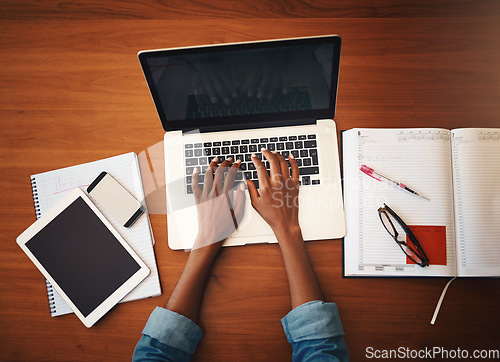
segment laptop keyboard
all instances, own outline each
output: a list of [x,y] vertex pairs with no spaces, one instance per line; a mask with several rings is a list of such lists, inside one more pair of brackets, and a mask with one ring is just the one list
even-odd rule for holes
[[[186,188],[186,192],[189,194],[193,193],[192,186],[192,178],[195,167],[199,167],[200,171],[198,182],[201,188],[204,181],[204,175],[208,168],[211,160],[217,156],[220,162],[232,157],[233,161],[241,160],[241,164],[235,178],[236,181],[241,181],[245,179],[253,180],[258,189],[259,188],[257,172],[250,156],[254,153],[262,160],[263,158],[260,149],[265,148],[271,151],[276,151],[288,159],[289,155],[293,154],[299,167],[299,181],[302,186],[315,185],[320,185],[317,143],[316,134],[296,135],[264,138],[240,139],[210,142],[196,143],[188,143],[184,145]],[[268,161],[263,161],[269,173],[270,166]]]

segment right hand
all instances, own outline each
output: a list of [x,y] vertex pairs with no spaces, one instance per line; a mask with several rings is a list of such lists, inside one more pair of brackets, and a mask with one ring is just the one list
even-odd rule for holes
[[252,205],[265,221],[270,225],[279,241],[283,235],[300,232],[298,217],[299,168],[293,155],[289,157],[291,168],[291,174],[289,170],[288,163],[282,155],[263,149],[262,153],[270,164],[270,175],[268,175],[265,165],[256,155],[252,155],[252,160],[257,170],[260,188],[258,191],[254,183],[250,180],[246,181],[251,200]]

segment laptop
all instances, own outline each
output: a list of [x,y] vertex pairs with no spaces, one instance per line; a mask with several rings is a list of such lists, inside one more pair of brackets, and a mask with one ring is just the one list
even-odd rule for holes
[[[345,233],[345,227],[336,128],[333,118],[335,113],[341,44],[341,38],[336,35],[320,36],[140,51],[138,57],[165,133],[164,142],[168,240],[171,249],[191,249],[198,230],[196,208],[192,189],[194,167],[200,168],[199,182],[203,182],[203,176],[212,158],[242,160],[240,170],[236,176],[236,184],[250,178],[258,185],[257,174],[250,157],[253,152],[262,158],[260,151],[263,147],[279,152],[287,158],[292,153],[298,161],[300,176],[299,207],[299,220],[304,239],[311,240],[342,238]],[[277,242],[268,224],[253,210],[246,190],[245,214],[236,231],[225,241],[224,246]]]

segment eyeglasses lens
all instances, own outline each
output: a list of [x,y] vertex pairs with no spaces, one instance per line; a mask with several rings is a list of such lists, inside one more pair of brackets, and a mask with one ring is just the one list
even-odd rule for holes
[[387,212],[381,212],[380,215],[381,220],[383,225],[385,228],[393,238],[396,237],[396,232],[394,224],[391,222],[390,217]]
[[[407,256],[411,259],[418,264],[424,263],[421,257],[412,251],[412,249],[405,244],[400,244],[401,247]],[[414,250],[416,250],[416,248],[411,242],[409,243]]]

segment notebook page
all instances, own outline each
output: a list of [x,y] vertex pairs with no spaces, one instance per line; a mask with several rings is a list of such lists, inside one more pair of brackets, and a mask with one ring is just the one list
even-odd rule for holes
[[[32,176],[32,182],[36,183],[39,205],[39,214],[43,214],[74,188],[79,187],[85,190],[88,186],[103,170],[110,174],[138,200],[144,203],[144,193],[135,153],[129,153],[97,161],[38,174]],[[150,269],[150,275],[121,301],[127,301],[140,299],[161,294],[159,279],[153,247],[153,236],[149,220],[149,215],[146,213],[137,220],[132,227],[126,228],[118,222],[104,209],[97,203],[95,203],[98,208]],[[49,285],[48,291],[53,290],[53,295],[49,295],[49,302],[51,302],[51,315],[56,316],[73,312],[59,294]]]
[[[353,129],[343,133],[344,200],[345,206],[347,232],[344,242],[345,275],[398,276],[451,276],[456,274],[454,238],[453,201],[450,138],[450,131],[441,129]],[[406,256],[382,225],[377,210],[385,203],[390,207],[409,225],[434,225],[446,227],[446,265],[432,265],[426,268],[406,263]],[[378,181],[361,172],[360,167],[364,164],[394,180],[404,183],[409,187],[428,197],[430,201],[423,199],[383,182]],[[404,233],[400,240],[405,238]]]
[[453,140],[454,178],[455,183],[457,238],[458,252],[459,256],[458,270],[460,276],[500,276],[500,191],[498,184],[500,177],[500,129],[459,129],[452,131]]

